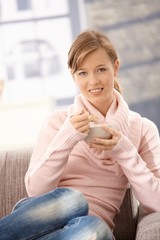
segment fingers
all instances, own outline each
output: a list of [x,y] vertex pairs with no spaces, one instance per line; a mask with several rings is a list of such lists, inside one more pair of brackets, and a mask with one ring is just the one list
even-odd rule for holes
[[107,126],[105,123],[103,126],[102,124],[103,129],[112,135],[112,138],[110,139],[97,138],[93,138],[91,142],[89,144],[90,147],[95,148],[101,150],[112,150],[118,143],[121,137],[121,133],[115,129],[112,128]]
[[118,134],[119,133],[115,127],[113,126],[107,125],[107,123],[105,123],[101,125],[104,130],[108,132],[112,135]]
[[77,114],[79,117],[80,115],[79,120],[80,121],[86,118],[88,120],[91,122],[97,122],[99,120],[98,116],[90,114],[89,112],[84,110],[85,109],[80,110]]
[[84,133],[88,133],[89,129],[89,122],[90,122],[89,118],[89,114],[86,110],[85,112],[83,108],[79,113],[80,114],[75,115],[75,120],[74,125],[76,129],[80,132]]
[[81,132],[84,133],[88,133],[89,129],[89,124],[90,122],[94,122],[98,121],[98,117],[94,115],[89,114],[89,112],[88,112],[83,109],[80,110],[80,111],[70,117],[71,122],[75,128],[76,129]]
[[121,136],[121,132],[118,131],[117,128],[113,127],[115,126],[110,126],[105,123],[103,124],[102,125],[103,129],[112,135],[112,140],[116,139],[114,140],[118,141],[118,138],[119,140]]
[[74,128],[80,127],[84,125],[89,124],[90,120],[89,118],[89,114],[90,113],[86,112],[81,111],[74,115],[72,115],[71,120],[72,124],[76,127]]

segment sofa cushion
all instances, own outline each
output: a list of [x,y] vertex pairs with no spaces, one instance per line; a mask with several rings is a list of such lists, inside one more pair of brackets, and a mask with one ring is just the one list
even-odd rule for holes
[[137,229],[136,240],[159,240],[160,238],[160,214],[159,212],[155,212],[155,213],[150,214],[141,218],[138,224]]

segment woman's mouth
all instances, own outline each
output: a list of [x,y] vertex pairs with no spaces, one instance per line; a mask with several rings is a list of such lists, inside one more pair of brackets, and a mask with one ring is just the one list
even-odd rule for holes
[[102,92],[103,88],[98,88],[94,89],[90,89],[89,91],[91,91],[89,92],[95,95],[100,94],[98,93]]

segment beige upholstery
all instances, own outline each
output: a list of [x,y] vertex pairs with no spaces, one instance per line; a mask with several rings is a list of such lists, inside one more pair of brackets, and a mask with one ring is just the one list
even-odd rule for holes
[[[0,153],[0,207],[0,218],[10,213],[15,203],[22,198],[26,197],[27,195],[24,184],[24,175],[27,169],[31,154],[32,150],[31,148],[27,149],[19,150],[5,151]],[[160,213],[155,213],[145,216],[138,220],[138,205],[136,200],[132,194],[130,190],[128,190],[122,205],[120,214],[117,215],[115,219],[116,226],[114,232],[116,240],[160,240]],[[138,221],[138,226],[136,225]],[[137,237],[135,236],[137,232]]]
[[0,217],[4,216],[10,213],[12,209],[12,208],[17,201],[26,196],[27,196],[24,185],[24,175],[28,167],[28,165],[30,158],[31,150],[29,149],[25,149],[27,150],[12,151],[4,152],[0,153],[0,204],[1,208],[0,209]]

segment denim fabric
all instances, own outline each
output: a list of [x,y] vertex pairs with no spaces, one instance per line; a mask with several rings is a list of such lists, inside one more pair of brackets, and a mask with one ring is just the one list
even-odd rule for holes
[[0,220],[0,240],[30,240],[34,239],[43,240],[109,240],[113,239],[112,233],[108,226],[101,220],[97,217],[88,215],[88,206],[87,202],[82,193],[79,192],[79,191],[67,188],[58,188],[40,196],[24,199],[17,204],[11,214],[5,217]]

